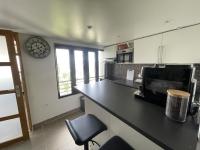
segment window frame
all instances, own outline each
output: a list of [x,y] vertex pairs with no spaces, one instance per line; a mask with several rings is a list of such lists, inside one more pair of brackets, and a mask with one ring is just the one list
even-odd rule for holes
[[[89,83],[89,67],[88,52],[95,52],[95,77],[96,83],[99,79],[99,64],[98,55],[98,51],[104,51],[96,48],[83,47],[79,46],[68,45],[64,44],[54,43],[54,53],[55,61],[56,77],[57,85],[58,97],[59,99],[73,95],[80,93],[73,87],[76,86],[76,78],[75,63],[75,59],[74,54],[75,50],[83,51],[83,62],[84,78],[84,82],[85,84]],[[57,50],[58,48],[63,49],[65,49],[69,50],[70,73],[71,83],[72,93],[61,96],[60,94],[59,85],[58,68],[56,52],[56,48]]]
[[62,95],[62,97],[60,93],[59,82],[58,68],[58,64],[56,50],[57,47],[55,47],[54,50],[55,65],[56,73],[56,77],[57,87],[58,97],[59,99],[65,97],[69,96],[74,95],[73,91],[72,87],[73,89],[72,82],[72,78],[71,73],[72,75],[71,70],[71,62],[70,55],[71,57],[70,50],[66,48],[65,49],[69,51],[69,58],[70,72],[70,76],[71,86],[72,92],[70,94]]

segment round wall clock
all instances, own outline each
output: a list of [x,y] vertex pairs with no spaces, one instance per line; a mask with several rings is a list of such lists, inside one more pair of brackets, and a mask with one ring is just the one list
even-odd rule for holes
[[47,57],[50,53],[50,47],[48,43],[43,38],[36,36],[29,38],[25,43],[25,47],[28,53],[35,58],[43,58]]

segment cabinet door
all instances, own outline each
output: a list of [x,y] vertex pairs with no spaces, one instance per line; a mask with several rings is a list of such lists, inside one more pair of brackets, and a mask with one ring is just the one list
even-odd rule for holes
[[116,56],[116,51],[117,49],[115,45],[114,46],[110,46],[105,48],[104,51],[104,59],[109,58],[115,58]]
[[165,52],[166,50],[164,62],[167,63],[199,63],[200,61],[200,26],[193,26],[195,27],[191,27],[166,33],[164,37],[165,37],[164,40]]
[[158,63],[158,51],[160,44],[161,46],[162,35],[155,35],[157,36],[152,36],[150,37],[137,40],[134,41],[134,63]]

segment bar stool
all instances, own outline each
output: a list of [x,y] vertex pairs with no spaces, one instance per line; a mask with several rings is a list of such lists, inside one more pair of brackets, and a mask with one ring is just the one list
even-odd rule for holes
[[131,146],[118,136],[115,136],[113,137],[104,144],[99,150],[134,150]]
[[108,129],[107,128],[105,124],[101,122],[98,118],[91,114],[87,114],[79,117],[73,120],[67,120],[65,121],[68,128],[74,140],[77,145],[84,145],[84,150],[88,150],[89,149],[88,144],[90,140],[98,145],[99,145],[98,143],[92,140],[95,136],[104,131]]

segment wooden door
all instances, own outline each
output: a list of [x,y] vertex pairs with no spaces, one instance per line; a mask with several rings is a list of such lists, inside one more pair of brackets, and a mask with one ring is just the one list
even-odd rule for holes
[[21,63],[18,40],[16,40],[16,34],[10,31],[2,30],[0,30],[0,148],[10,144],[13,143],[20,141],[25,140],[29,138],[29,134],[27,122],[27,118],[25,108],[24,93],[25,91],[22,82],[23,80]]

